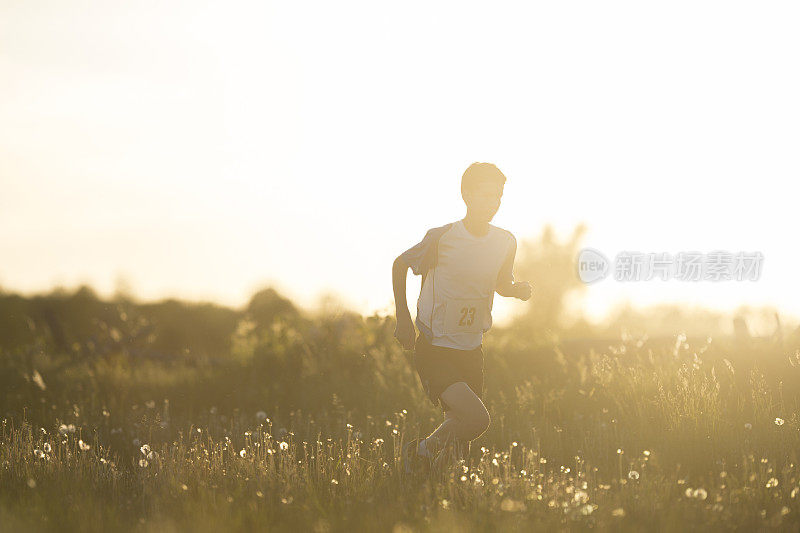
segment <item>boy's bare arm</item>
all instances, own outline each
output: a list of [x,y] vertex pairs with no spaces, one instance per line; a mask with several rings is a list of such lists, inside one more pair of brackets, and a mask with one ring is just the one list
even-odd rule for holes
[[515,297],[526,301],[530,298],[532,290],[530,285],[527,281],[517,282],[514,281],[513,272],[513,267],[515,259],[516,249],[516,240],[514,240],[513,245],[510,250],[509,254],[503,264],[499,273],[495,291],[500,295],[506,297]]
[[392,273],[393,289],[396,308],[396,324],[395,336],[403,347],[404,349],[409,350],[414,349],[416,332],[407,304],[406,286],[407,274],[409,266],[401,257],[397,257],[393,264]]

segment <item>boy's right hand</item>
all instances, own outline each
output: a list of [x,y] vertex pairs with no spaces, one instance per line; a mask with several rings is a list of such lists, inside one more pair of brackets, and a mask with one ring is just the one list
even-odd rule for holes
[[397,318],[397,322],[394,336],[405,350],[412,350],[415,346],[415,339],[416,333],[414,325],[409,315],[402,315]]

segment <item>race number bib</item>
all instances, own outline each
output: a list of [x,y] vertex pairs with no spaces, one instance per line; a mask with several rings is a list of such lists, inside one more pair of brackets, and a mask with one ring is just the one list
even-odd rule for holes
[[478,298],[478,299],[448,299],[445,306],[444,329],[444,334],[471,333],[479,333],[483,331],[484,318],[484,314],[486,310],[486,304],[485,299]]

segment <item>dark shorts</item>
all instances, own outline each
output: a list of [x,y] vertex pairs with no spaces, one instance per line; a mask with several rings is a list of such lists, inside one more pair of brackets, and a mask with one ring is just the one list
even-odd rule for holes
[[416,341],[414,356],[414,365],[424,389],[428,397],[434,406],[440,405],[444,411],[448,410],[447,403],[440,399],[440,394],[451,384],[462,381],[467,383],[470,388],[478,397],[482,399],[483,389],[483,366],[484,358],[482,350],[482,345],[472,350],[462,350],[432,345],[427,341],[424,335],[419,334]]

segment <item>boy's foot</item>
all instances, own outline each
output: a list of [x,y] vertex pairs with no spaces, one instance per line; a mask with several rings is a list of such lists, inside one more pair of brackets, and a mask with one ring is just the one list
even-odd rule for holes
[[418,454],[418,449],[421,439],[417,438],[410,441],[404,446],[402,455],[403,459],[403,472],[407,475],[415,476],[430,473],[431,461],[430,457]]

